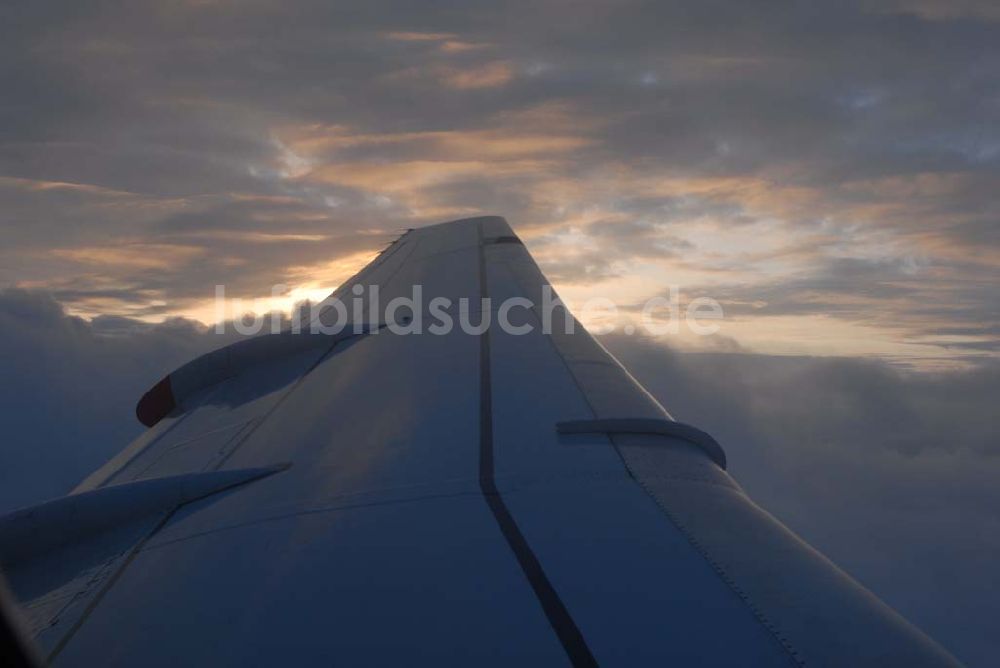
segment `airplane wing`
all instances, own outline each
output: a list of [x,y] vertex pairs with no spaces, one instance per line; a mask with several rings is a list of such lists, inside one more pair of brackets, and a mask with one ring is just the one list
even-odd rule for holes
[[[151,428],[66,497],[0,517],[0,560],[38,654],[55,666],[291,665],[854,666],[952,666],[954,658],[755,504],[727,473],[723,447],[698,427],[677,422],[558,304],[547,310],[548,282],[504,219],[484,216],[411,230],[321,305],[318,332],[263,335],[196,359],[159,382],[141,399],[137,413]],[[406,305],[416,285],[422,294],[416,305]],[[349,327],[332,332],[345,313]]]

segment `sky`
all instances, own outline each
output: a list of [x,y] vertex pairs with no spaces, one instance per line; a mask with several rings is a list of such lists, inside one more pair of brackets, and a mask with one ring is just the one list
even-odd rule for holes
[[993,2],[703,2],[363,3],[250,1],[38,3],[13,0],[0,9],[0,198],[3,208],[0,284],[48,291],[77,315],[115,314],[155,321],[178,315],[213,321],[213,286],[224,283],[231,297],[267,299],[276,283],[289,286],[279,305],[329,292],[404,228],[480,213],[501,213],[514,225],[555,285],[572,304],[598,294],[629,309],[675,284],[685,300],[705,295],[719,300],[727,314],[719,338],[678,341],[693,347],[740,345],[763,354],[866,355],[926,366],[968,365],[997,354],[1000,326],[997,174],[1000,161],[1000,11]]
[[758,501],[972,665],[988,665],[1000,652],[990,621],[1000,617],[994,560],[1000,546],[1000,444],[1000,361],[1000,6],[988,0],[797,2],[365,2],[222,0],[99,2],[9,0],[0,5],[0,328],[4,445],[0,447],[0,511],[63,493],[139,432],[131,408],[150,381],[220,342],[201,327],[216,319],[215,285],[259,311],[324,297],[407,228],[478,214],[504,215],[571,307],[593,297],[611,298],[630,319],[646,299],[677,289],[683,302],[711,296],[725,311],[716,336],[628,337],[612,334],[605,340],[672,413],[721,436],[737,477]]

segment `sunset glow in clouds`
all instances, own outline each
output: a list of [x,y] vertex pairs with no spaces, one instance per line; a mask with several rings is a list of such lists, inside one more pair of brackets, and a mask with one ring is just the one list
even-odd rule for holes
[[[197,356],[237,339],[205,326],[219,320],[216,285],[234,300],[226,313],[288,311],[300,300],[320,301],[407,229],[481,213],[505,216],[561,295],[590,328],[619,326],[601,340],[675,417],[712,433],[725,446],[733,474],[755,500],[970,665],[993,666],[999,653],[1000,584],[995,564],[1000,548],[1000,360],[1000,5],[994,0],[850,0],[834,2],[673,1],[395,2],[338,3],[327,0],[139,0],[102,2],[9,0],[0,5],[0,349],[0,431],[0,513],[64,494],[141,432],[134,405],[153,382]],[[686,326],[660,337],[620,334],[640,319],[644,302],[676,293],[681,310],[697,298],[715,298],[725,311],[717,334],[698,337]],[[613,300],[617,316],[584,308],[594,297]]]
[[[74,314],[118,314],[155,322],[174,315],[212,321],[215,284],[260,309],[290,308],[296,300],[324,296],[406,228],[484,212],[507,216],[565,299],[576,306],[595,296],[614,299],[628,319],[644,300],[678,287],[684,299],[713,296],[727,313],[718,336],[673,339],[681,347],[768,352],[875,356],[916,366],[964,366],[995,355],[998,343],[998,111],[996,15],[991,4],[914,1],[820,6],[735,4],[722,21],[710,3],[540,3],[454,12],[446,7],[383,6],[351,9],[315,4],[200,2],[124,3],[90,15],[19,4],[5,11],[5,104],[0,105],[0,200],[4,204],[1,283],[50,292]],[[274,298],[274,284],[288,284],[290,293]]]

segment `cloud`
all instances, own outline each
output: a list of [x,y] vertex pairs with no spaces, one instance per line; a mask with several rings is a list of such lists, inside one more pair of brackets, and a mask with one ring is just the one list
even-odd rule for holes
[[62,495],[139,433],[141,428],[133,416],[137,398],[164,373],[205,350],[212,343],[199,324],[175,319],[154,327],[123,318],[98,318],[91,322],[68,316],[50,295],[19,290],[0,290],[0,324],[5,352],[0,363],[0,402],[5,406],[0,419],[5,437],[0,468],[0,507],[7,509]]
[[948,2],[940,0],[883,0],[870,3],[870,8],[875,11],[894,12],[914,15],[927,20],[953,20],[967,18],[975,18],[1000,21],[1000,11],[995,3],[985,0],[959,0],[952,2]]
[[490,88],[504,85],[510,82],[514,76],[513,70],[508,64],[501,62],[490,62],[472,69],[447,70],[443,73],[442,82],[446,85],[454,88],[463,89]]
[[[0,288],[0,344],[6,352],[0,359],[0,403],[5,407],[0,416],[0,430],[5,436],[0,451],[0,513],[65,494],[86,476],[118,452],[143,430],[133,413],[139,397],[164,375],[203,353],[236,341],[241,336],[229,325],[221,335],[197,321],[177,317],[155,324],[127,317],[104,315],[88,320],[67,314],[63,306],[46,292]],[[289,323],[287,314],[278,314],[283,325]]]
[[[96,312],[92,293],[118,293],[99,307],[120,314],[188,315],[223,280],[234,292],[259,294],[298,267],[347,257],[380,244],[373,233],[481,212],[505,214],[544,257],[543,268],[560,277],[563,289],[610,290],[623,268],[702,287],[717,284],[767,292],[769,305],[847,320],[854,312],[878,312],[905,328],[883,330],[886,336],[926,337],[931,330],[982,325],[983,285],[999,280],[996,188],[1000,141],[994,120],[1000,49],[989,3],[853,2],[804,7],[765,3],[617,2],[507,4],[456,11],[448,5],[375,2],[362,9],[305,0],[292,13],[273,3],[114,3],[86,9],[72,3],[22,11],[1,26],[0,55],[9,64],[0,83],[7,103],[0,108],[0,192],[6,216],[0,221],[0,284],[50,288],[79,312]],[[921,300],[881,288],[863,296],[839,290],[836,299],[802,300],[802,285],[826,282],[843,262],[895,267],[914,257],[921,272],[892,277],[893,286]],[[189,246],[206,259],[159,267],[162,246]],[[131,264],[81,262],[96,249],[131,247]],[[987,326],[979,338],[958,343],[987,350],[997,342]],[[951,339],[926,344],[941,359],[955,349]],[[580,246],[561,255],[553,245],[573,237]],[[259,248],[262,238],[281,239],[269,253]],[[586,257],[595,246],[616,258]],[[804,330],[789,345],[812,340]],[[567,257],[585,258],[576,269]]]

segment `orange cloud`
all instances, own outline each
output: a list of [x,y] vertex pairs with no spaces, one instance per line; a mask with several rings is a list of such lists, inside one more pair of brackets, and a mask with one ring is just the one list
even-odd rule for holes
[[501,159],[519,158],[568,152],[592,144],[594,140],[586,137],[564,134],[521,133],[515,130],[498,129],[404,133],[377,135],[346,133],[336,128],[331,129],[321,128],[313,132],[299,133],[297,137],[288,141],[289,146],[297,153],[306,154],[343,149],[369,146],[373,147],[390,145],[419,151],[424,158],[434,160],[473,160],[486,158]]
[[460,53],[485,48],[488,44],[468,42],[459,40],[445,40],[439,47],[440,50],[446,53]]
[[386,32],[380,35],[385,39],[396,41],[413,42],[442,41],[455,38],[455,35],[451,33],[432,33],[412,31],[395,31],[393,32]]
[[539,171],[544,164],[536,161],[506,161],[497,163],[485,161],[457,160],[453,161],[413,160],[411,161],[386,163],[350,162],[331,164],[313,170],[306,178],[370,191],[408,194],[417,189],[436,185],[461,178],[521,175]]
[[496,61],[481,66],[467,69],[451,68],[442,69],[439,79],[445,86],[458,89],[475,89],[499,87],[507,84],[514,78],[513,70],[506,62]]
[[29,191],[40,192],[61,190],[108,197],[136,197],[136,193],[106,188],[91,184],[41,180],[11,177],[0,176],[0,186],[4,186]]
[[438,42],[438,49],[446,54],[461,53],[486,47],[489,44],[471,42],[462,40],[452,33],[434,33],[410,31],[382,32],[381,37],[392,41],[409,42]]
[[53,256],[81,263],[132,269],[175,269],[180,262],[185,262],[205,253],[205,249],[193,246],[170,244],[130,243],[110,246],[94,246],[64,249],[55,249],[50,252]]

